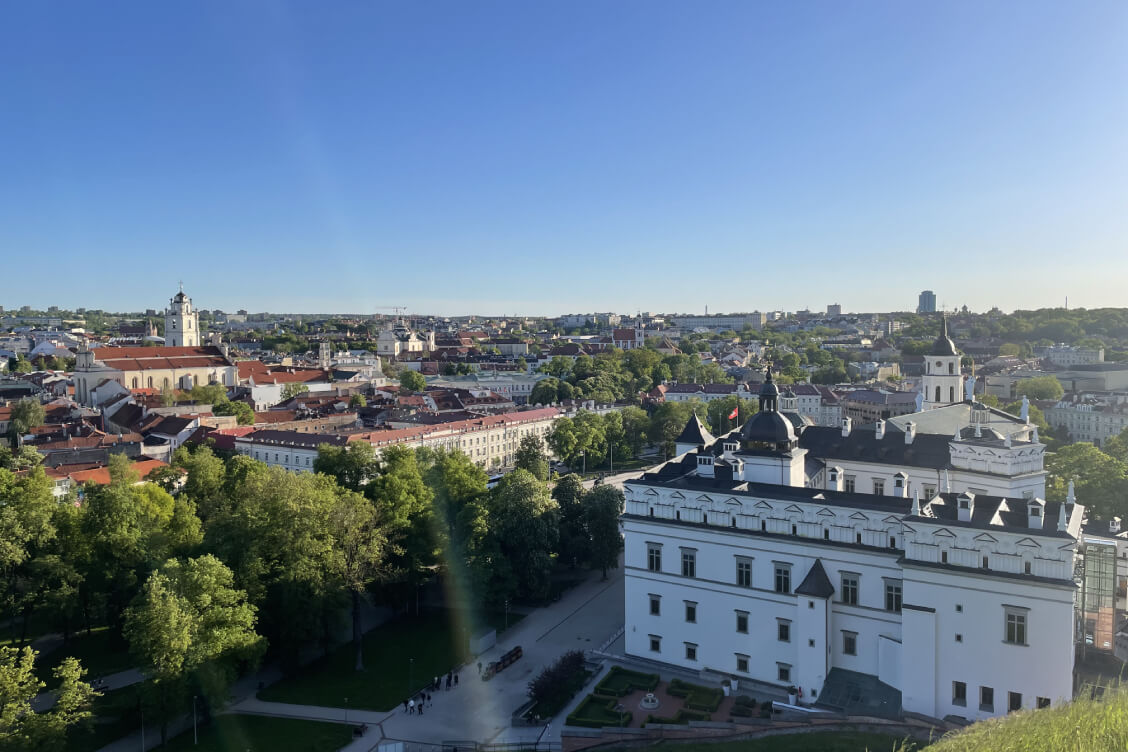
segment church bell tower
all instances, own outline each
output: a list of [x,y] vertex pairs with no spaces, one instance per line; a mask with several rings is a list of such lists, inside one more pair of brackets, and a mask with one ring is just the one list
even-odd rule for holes
[[961,371],[960,356],[948,334],[946,315],[942,315],[941,331],[929,353],[925,355],[925,371],[922,382],[923,410],[927,410],[954,404],[963,400],[963,379]]
[[165,346],[199,346],[198,315],[193,307],[191,299],[186,296],[181,285],[177,294],[170,300],[170,304],[165,314]]

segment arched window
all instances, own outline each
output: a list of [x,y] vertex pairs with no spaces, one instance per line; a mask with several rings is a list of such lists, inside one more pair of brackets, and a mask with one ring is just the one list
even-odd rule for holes
[[152,389],[153,387],[153,379],[150,375],[150,377],[148,377],[148,388]]
[[132,381],[132,388],[137,390],[138,386],[138,378],[133,376]]
[[163,390],[167,391],[170,387],[169,379],[165,377],[162,381],[162,390]]
[[950,375],[954,374],[954,362],[949,362],[948,367],[949,373]]
[[941,387],[936,385],[935,392],[935,402],[939,403],[941,400]]
[[954,387],[950,387],[950,391],[949,402],[955,402],[954,391]]

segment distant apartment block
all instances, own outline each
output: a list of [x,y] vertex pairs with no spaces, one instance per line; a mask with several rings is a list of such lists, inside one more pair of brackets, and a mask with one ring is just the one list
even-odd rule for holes
[[924,290],[919,294],[918,299],[917,313],[932,313],[936,312],[936,296],[934,292],[930,290]]

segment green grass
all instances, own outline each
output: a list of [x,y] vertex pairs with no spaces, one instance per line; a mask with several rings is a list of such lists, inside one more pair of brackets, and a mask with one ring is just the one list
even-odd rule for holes
[[900,751],[901,738],[880,734],[845,732],[815,732],[768,737],[737,742],[688,744],[666,743],[659,747],[636,748],[630,752],[716,752],[887,752]]
[[638,689],[644,689],[651,692],[657,685],[660,677],[656,674],[650,674],[633,671],[614,665],[609,671],[596,685],[594,689],[595,693],[620,697],[624,696]]
[[193,745],[193,734],[190,730],[170,740],[164,751],[169,752],[245,752],[285,750],[295,752],[334,752],[349,743],[353,737],[353,725],[318,722],[305,720],[244,715],[222,715],[213,719],[211,724],[199,730],[199,745]]
[[588,694],[566,719],[565,724],[567,725],[597,728],[605,726],[629,726],[633,714],[629,711],[617,712],[613,709],[618,703],[618,699],[598,695]]
[[[336,648],[328,657],[317,661],[258,693],[260,700],[384,711],[395,709],[405,698],[425,687],[435,675],[445,676],[448,671],[466,659],[467,642],[463,632],[463,624],[457,622],[459,612],[431,611],[417,617],[405,617],[370,631],[363,639],[365,671],[354,671],[355,650],[351,642]],[[476,669],[461,673],[460,681],[477,681]],[[510,626],[514,623],[516,614],[510,613]]]
[[[23,618],[15,618],[0,626],[0,646],[13,646],[17,644],[23,631]],[[27,638],[28,643],[52,631],[50,621],[44,616],[33,612],[28,621]]]
[[79,635],[73,636],[68,645],[60,646],[47,654],[38,656],[36,662],[36,675],[51,688],[57,684],[52,672],[68,655],[77,658],[86,672],[86,680],[102,677],[131,668],[134,663],[123,640],[106,627],[94,628],[88,637],[84,631]]
[[1016,712],[1002,718],[975,723],[937,742],[928,748],[928,752],[1106,752],[1128,749],[1128,689],[1109,689],[1102,699],[1080,699],[1054,708]]

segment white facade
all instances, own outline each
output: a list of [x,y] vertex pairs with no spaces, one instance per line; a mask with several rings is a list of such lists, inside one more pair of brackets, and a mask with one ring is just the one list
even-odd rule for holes
[[[644,479],[625,483],[626,653],[694,670],[708,669],[735,677],[801,688],[805,699],[816,700],[830,669],[837,667],[872,675],[901,692],[904,709],[934,717],[956,714],[973,720],[1006,713],[1013,692],[1024,709],[1071,699],[1073,656],[1073,559],[1082,511],[1074,504],[1065,534],[1056,531],[1057,509],[1045,520],[1052,530],[996,529],[915,515],[909,499],[865,499],[859,495],[797,498],[796,489],[760,487],[753,491],[672,485]],[[833,591],[827,597],[795,593],[818,561]],[[980,707],[980,687],[993,689],[993,702]],[[1024,619],[1008,636],[1007,621],[1013,615]],[[936,505],[941,508],[960,502],[954,495]],[[964,685],[962,706],[957,681]]]
[[191,299],[186,296],[182,289],[170,301],[169,307],[165,313],[165,345],[170,346],[199,346],[200,342],[198,323],[198,315],[193,307]]

